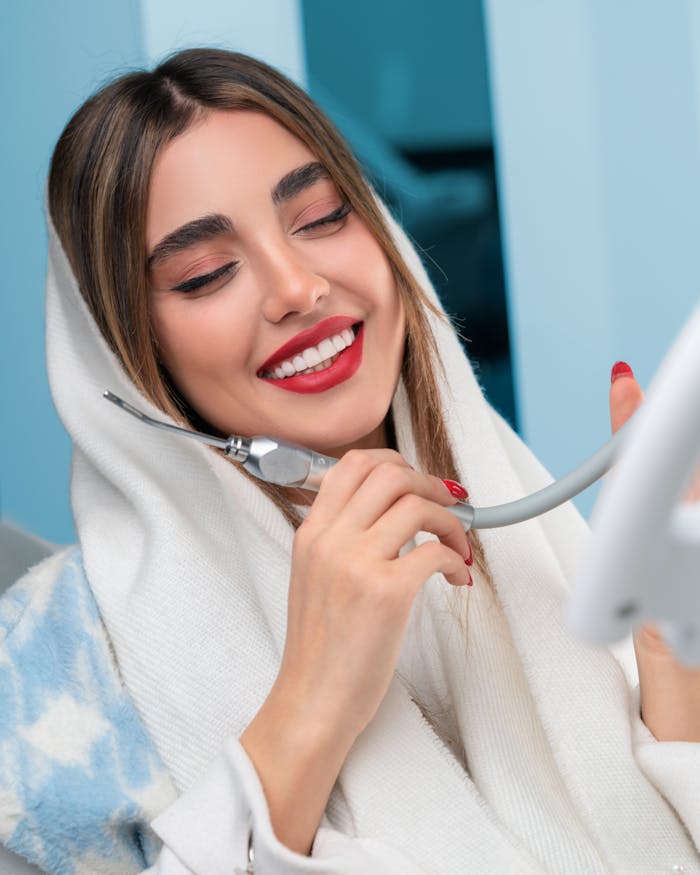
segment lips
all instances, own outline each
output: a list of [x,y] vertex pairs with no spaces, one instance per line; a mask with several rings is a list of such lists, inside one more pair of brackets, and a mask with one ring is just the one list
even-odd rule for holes
[[310,347],[315,346],[325,339],[339,332],[356,324],[360,321],[356,317],[341,315],[337,315],[326,318],[313,327],[298,334],[274,352],[260,367],[256,373],[260,376],[276,364],[297,354]]
[[339,353],[334,362],[320,371],[277,379],[262,377],[263,381],[269,383],[273,388],[300,394],[315,394],[324,392],[351,379],[360,368],[363,356],[364,322],[360,327],[352,344]]

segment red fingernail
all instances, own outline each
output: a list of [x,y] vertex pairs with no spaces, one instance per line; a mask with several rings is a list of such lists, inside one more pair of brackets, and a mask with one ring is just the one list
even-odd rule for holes
[[468,492],[458,483],[452,480],[446,479],[442,481],[454,497],[464,500],[468,498]]
[[473,579],[470,572],[469,576],[469,580],[467,581],[467,585],[470,586],[474,585],[473,584]]
[[469,550],[469,555],[467,559],[465,559],[465,564],[470,567],[473,563],[473,554],[472,547],[470,542],[468,542]]
[[625,361],[618,361],[613,365],[611,373],[611,384],[620,377],[634,376],[633,372],[630,366]]

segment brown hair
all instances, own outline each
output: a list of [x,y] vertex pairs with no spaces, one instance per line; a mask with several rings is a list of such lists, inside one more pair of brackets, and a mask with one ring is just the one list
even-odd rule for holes
[[[155,405],[175,418],[197,427],[196,414],[180,398],[159,358],[150,319],[145,228],[150,175],[159,149],[211,110],[249,109],[269,115],[302,141],[316,156],[385,252],[405,307],[407,329],[402,374],[409,399],[416,446],[423,471],[458,480],[452,447],[446,430],[434,367],[444,369],[424,307],[446,322],[444,314],[432,304],[401,258],[371,191],[346,143],[326,116],[304,91],[271,67],[246,55],[213,49],[191,49],[174,54],[152,71],[131,72],[111,82],[86,101],[70,119],[53,152],[49,180],[49,206],[51,217],[88,306],[102,334],[135,384]],[[281,488],[257,479],[240,469],[275,503],[295,530],[303,520]],[[489,579],[482,547],[476,532],[469,532],[476,567]]]

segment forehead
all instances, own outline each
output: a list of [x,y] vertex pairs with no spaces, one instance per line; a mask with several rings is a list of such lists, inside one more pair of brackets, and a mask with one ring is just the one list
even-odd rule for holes
[[154,163],[149,186],[147,225],[147,245],[152,245],[173,227],[186,222],[199,215],[216,212],[233,215],[237,208],[249,209],[262,198],[269,200],[271,190],[279,179],[292,169],[313,160],[315,156],[308,147],[278,122],[262,113],[245,110],[211,111],[183,133],[163,146]]

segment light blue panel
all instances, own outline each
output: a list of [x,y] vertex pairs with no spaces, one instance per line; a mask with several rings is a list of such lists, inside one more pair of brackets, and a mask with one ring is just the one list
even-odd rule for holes
[[266,0],[262,3],[253,3],[248,0],[199,0],[195,5],[189,0],[142,0],[141,5],[145,48],[151,64],[158,62],[166,55],[178,49],[201,46],[215,47],[244,52],[273,65],[302,86],[306,82],[300,8],[298,0]]
[[44,289],[47,247],[43,201],[49,158],[56,141],[70,115],[103,81],[142,61],[136,5],[118,0],[100,3],[66,0],[60,3],[0,3],[0,31],[3,35],[3,49],[0,58],[0,94],[3,116],[0,143],[0,167],[3,207],[0,258],[3,267],[0,318],[0,495],[2,516],[51,541],[70,542],[75,539],[69,501],[69,442],[51,404],[45,370],[44,339]]
[[[486,0],[494,124],[509,295],[509,311],[521,429],[525,440],[555,476],[563,475],[609,437],[609,369],[618,358],[627,361],[645,387],[696,301],[700,287],[700,166],[698,65],[700,45],[692,0],[666,3],[661,0],[566,0],[532,0]],[[581,511],[588,516],[599,487],[592,487],[576,501]]]

